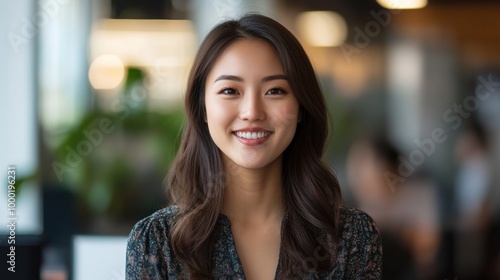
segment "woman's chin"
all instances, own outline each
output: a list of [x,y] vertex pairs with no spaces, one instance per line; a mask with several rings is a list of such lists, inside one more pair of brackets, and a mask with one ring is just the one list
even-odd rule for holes
[[250,170],[273,169],[272,167],[276,165],[281,157],[280,155],[275,159],[271,159],[263,155],[259,155],[254,154],[250,155],[241,155],[237,157],[233,158],[226,157],[226,159],[229,159],[229,165],[227,169],[230,172],[232,169],[239,168]]

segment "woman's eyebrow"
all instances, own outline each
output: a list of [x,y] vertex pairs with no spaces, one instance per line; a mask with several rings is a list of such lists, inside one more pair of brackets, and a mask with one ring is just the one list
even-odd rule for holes
[[[221,75],[215,79],[214,83],[221,80],[229,80],[241,82],[245,81],[241,77],[233,75]],[[287,76],[283,74],[276,74],[274,75],[267,76],[261,79],[263,80],[261,81],[266,82],[279,79],[288,80]]]
[[273,75],[267,76],[262,79],[263,82],[266,82],[274,80],[282,79],[284,80],[288,80],[288,77],[286,75],[282,74],[277,74]]
[[230,75],[222,75],[218,77],[217,77],[214,82],[214,83],[220,80],[229,80],[242,82],[243,80],[244,79],[238,76]]

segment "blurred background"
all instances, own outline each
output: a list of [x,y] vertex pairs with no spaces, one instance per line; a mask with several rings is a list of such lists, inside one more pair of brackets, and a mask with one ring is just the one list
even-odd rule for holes
[[341,183],[345,204],[360,208],[372,216],[381,230],[384,246],[384,279],[500,279],[500,44],[500,3],[496,0],[307,0],[142,0],[24,0],[3,2],[0,14],[0,81],[1,167],[5,172],[0,183],[0,215],[3,225],[8,223],[7,167],[15,165],[16,263],[16,278],[7,270],[8,236],[12,234],[7,226],[0,227],[1,279],[124,279],[126,237],[138,220],[167,205],[163,181],[179,143],[183,119],[183,95],[189,69],[202,38],[218,22],[252,12],[259,12],[278,20],[299,38],[315,67],[329,106],[333,130],[325,158],[335,171]]

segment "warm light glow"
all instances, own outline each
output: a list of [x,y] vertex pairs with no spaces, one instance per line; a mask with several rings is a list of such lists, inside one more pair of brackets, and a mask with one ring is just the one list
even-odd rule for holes
[[128,19],[102,19],[95,22],[90,35],[89,56],[91,62],[102,55],[114,55],[120,58],[125,68],[131,67],[141,69],[144,73],[145,86],[148,92],[148,107],[164,110],[163,105],[168,104],[177,104],[174,102],[182,102],[184,89],[190,64],[193,59],[197,47],[196,34],[193,23],[188,20],[150,20]]
[[120,57],[125,65],[137,67],[149,67],[155,66],[157,58],[171,57],[181,61],[184,65],[186,60],[191,60],[196,48],[196,39],[193,24],[187,20],[136,20],[114,19],[103,19],[95,23],[92,30],[90,41],[90,57],[93,58],[103,54],[114,54]]
[[120,84],[124,77],[125,71],[124,64],[118,56],[114,55],[101,55],[94,60],[91,65],[89,69],[89,79],[91,84],[94,89],[114,89]]
[[330,47],[342,45],[346,39],[347,35],[347,26],[345,21],[342,16],[337,13],[329,11],[312,11],[310,12],[304,12],[299,15],[297,21],[298,30],[301,37],[309,44],[313,46]]
[[415,9],[424,8],[427,4],[428,0],[377,0],[378,3],[383,7],[389,9]]

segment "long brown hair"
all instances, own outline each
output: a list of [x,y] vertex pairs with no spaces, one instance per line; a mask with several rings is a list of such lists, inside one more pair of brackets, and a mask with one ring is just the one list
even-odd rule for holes
[[211,138],[205,121],[205,84],[207,76],[219,55],[231,44],[238,40],[251,38],[264,40],[274,47],[282,64],[292,90],[300,105],[301,119],[292,142],[283,152],[283,188],[286,217],[282,226],[280,262],[283,277],[300,267],[308,260],[313,269],[325,270],[334,258],[321,243],[321,237],[326,233],[336,240],[341,196],[338,180],[321,158],[323,154],[328,133],[328,115],[325,102],[311,63],[299,42],[287,29],[277,22],[263,15],[251,14],[238,19],[224,22],[216,26],[204,39],[197,54],[189,76],[185,101],[187,119],[180,148],[168,175],[167,188],[172,204],[178,206],[178,213],[170,232],[169,240],[175,253],[184,261],[193,277],[210,278],[213,267],[212,257],[214,242],[214,232],[224,197],[225,173],[220,151]]

